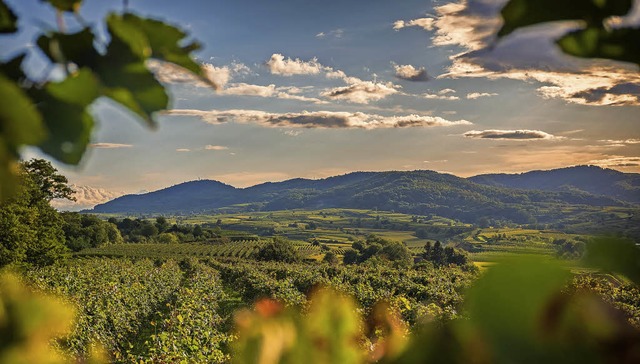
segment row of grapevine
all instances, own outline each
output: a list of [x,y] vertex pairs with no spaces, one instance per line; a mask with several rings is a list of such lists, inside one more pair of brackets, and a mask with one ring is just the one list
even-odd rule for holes
[[124,356],[131,342],[157,308],[169,301],[180,286],[183,274],[178,264],[168,261],[160,265],[148,259],[133,261],[126,259],[109,259],[92,258],[88,259],[74,259],[68,263],[31,270],[25,272],[26,280],[40,289],[63,296],[76,307],[77,315],[72,334],[60,342],[60,349],[75,356],[84,356],[93,343],[99,343],[116,358]]
[[138,363],[185,363],[189,362],[206,363],[215,363],[228,362],[230,357],[221,350],[230,340],[231,336],[220,331],[225,319],[218,314],[218,305],[220,300],[224,295],[223,288],[217,271],[210,267],[194,261],[190,261],[184,286],[179,291],[176,295],[176,301],[167,305],[167,310],[158,313],[150,323],[153,332],[137,351],[142,353],[129,355],[130,361]]

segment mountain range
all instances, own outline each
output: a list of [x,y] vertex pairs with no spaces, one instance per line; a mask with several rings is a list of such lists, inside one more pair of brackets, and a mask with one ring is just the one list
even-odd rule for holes
[[435,214],[470,222],[483,218],[508,221],[517,223],[552,222],[564,217],[561,207],[571,206],[577,211],[607,206],[635,208],[640,201],[640,174],[625,173],[593,166],[580,166],[546,171],[535,171],[519,174],[489,174],[466,178],[427,170],[375,172],[357,172],[316,180],[298,178],[279,182],[269,182],[245,188],[238,188],[213,180],[190,181],[160,190],[138,195],[126,195],[97,206],[89,212],[98,213],[143,214],[178,214],[207,213],[223,211],[264,211],[302,208],[307,209],[330,208],[357,208],[387,210],[415,214]]

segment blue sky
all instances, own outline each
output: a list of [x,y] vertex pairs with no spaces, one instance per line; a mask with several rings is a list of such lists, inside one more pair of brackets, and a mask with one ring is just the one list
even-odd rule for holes
[[[637,66],[595,60],[577,60],[559,53],[551,41],[571,26],[564,23],[520,31],[496,44],[493,36],[500,24],[497,14],[503,0],[466,1],[183,1],[131,0],[129,9],[142,15],[168,20],[184,29],[205,46],[196,55],[220,90],[208,88],[172,67],[157,62],[149,65],[172,92],[172,109],[157,117],[160,128],[151,132],[128,113],[101,99],[92,109],[100,122],[90,151],[79,168],[55,164],[79,189],[80,202],[87,205],[120,194],[151,190],[198,178],[216,179],[238,187],[297,177],[317,178],[363,170],[401,170],[430,169],[464,176],[496,172],[518,172],[593,163],[627,172],[640,172],[640,131],[637,114],[640,101],[640,76]],[[37,24],[55,25],[55,12],[36,1],[7,1],[23,17],[20,36],[5,40],[0,55],[4,59],[33,42]],[[121,11],[121,1],[86,0],[80,14],[100,29],[100,21],[109,11]],[[42,74],[43,59],[33,48],[26,69],[34,75]],[[640,12],[637,5],[628,21],[637,22]],[[26,156],[40,156],[30,149]]]

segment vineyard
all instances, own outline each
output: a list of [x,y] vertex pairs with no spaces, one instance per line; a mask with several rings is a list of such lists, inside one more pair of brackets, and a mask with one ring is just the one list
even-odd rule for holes
[[261,298],[273,298],[293,307],[303,307],[307,302],[307,296],[319,286],[332,287],[355,298],[364,314],[369,313],[377,302],[387,301],[410,325],[426,314],[435,314],[449,318],[457,317],[462,303],[462,291],[474,280],[475,274],[456,269],[438,269],[401,271],[391,268],[372,268],[361,266],[334,266],[315,264],[289,264],[241,260],[222,262],[206,258],[201,260],[189,258],[177,262],[171,259],[79,257],[66,263],[25,272],[25,281],[41,289],[61,295],[77,308],[78,315],[71,334],[58,342],[57,346],[69,355],[83,357],[96,345],[102,345],[116,362],[177,362],[181,360],[201,362],[223,362],[228,359],[232,314],[235,309],[247,306]]

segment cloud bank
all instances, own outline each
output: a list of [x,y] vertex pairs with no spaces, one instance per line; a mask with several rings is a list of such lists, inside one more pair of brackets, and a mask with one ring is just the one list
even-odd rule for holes
[[115,149],[126,148],[130,148],[134,145],[129,144],[111,143],[94,143],[89,145],[89,147],[97,149]]
[[197,117],[210,124],[216,124],[232,122],[243,123],[252,123],[267,127],[304,128],[312,128],[335,129],[343,128],[356,129],[402,128],[407,127],[428,127],[443,126],[472,125],[469,121],[464,120],[452,121],[439,117],[415,115],[395,116],[384,116],[359,112],[316,111],[312,112],[271,113],[258,110],[212,110],[208,111],[184,109],[176,109],[165,112],[166,115]]
[[503,140],[555,140],[564,139],[564,137],[555,136],[546,132],[537,130],[497,130],[484,130],[480,131],[476,130],[472,130],[464,133],[463,136],[469,138],[480,139]]
[[77,192],[73,195],[76,199],[76,201],[71,201],[64,199],[56,199],[51,201],[51,205],[58,210],[77,211],[91,208],[98,204],[106,202],[121,196],[125,193],[110,191],[105,189],[86,186],[81,186],[73,184],[70,187]]

